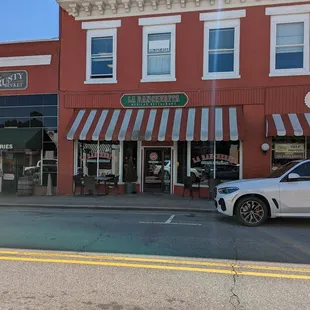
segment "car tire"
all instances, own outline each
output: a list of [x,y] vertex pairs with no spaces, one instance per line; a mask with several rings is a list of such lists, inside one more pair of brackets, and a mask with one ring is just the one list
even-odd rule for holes
[[240,199],[237,203],[235,211],[235,215],[238,222],[243,225],[251,227],[256,227],[261,225],[265,223],[269,217],[268,212],[268,208],[265,202],[261,199],[257,197],[254,196],[250,197],[245,197]]

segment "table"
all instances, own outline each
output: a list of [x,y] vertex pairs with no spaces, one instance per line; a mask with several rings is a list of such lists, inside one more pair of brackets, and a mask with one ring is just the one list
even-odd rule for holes
[[102,183],[103,181],[104,185],[104,194],[102,195],[108,195],[108,193],[107,182],[108,182],[114,179],[114,177],[112,176],[100,176],[96,177],[96,180],[98,184]]

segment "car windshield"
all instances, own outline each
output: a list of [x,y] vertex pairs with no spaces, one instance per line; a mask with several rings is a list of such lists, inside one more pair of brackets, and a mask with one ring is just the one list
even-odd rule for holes
[[300,162],[296,161],[292,161],[294,162],[290,162],[280,167],[276,170],[271,173],[268,178],[278,178],[280,177],[297,164]]

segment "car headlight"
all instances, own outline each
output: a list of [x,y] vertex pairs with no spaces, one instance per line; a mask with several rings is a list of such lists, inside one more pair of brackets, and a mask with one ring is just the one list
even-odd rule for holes
[[218,188],[218,193],[223,194],[230,194],[239,190],[239,188],[237,187],[225,187],[221,188]]

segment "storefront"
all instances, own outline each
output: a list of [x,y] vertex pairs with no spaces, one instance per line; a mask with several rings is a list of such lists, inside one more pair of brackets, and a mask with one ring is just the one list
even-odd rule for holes
[[44,188],[47,184],[48,174],[51,174],[53,186],[57,186],[57,129],[58,97],[57,93],[47,95],[24,95],[0,96],[0,193],[7,194],[16,192],[18,188],[18,181],[21,177],[30,176],[34,179],[34,193],[42,194]]
[[267,116],[267,137],[272,137],[272,154],[271,169],[274,170],[292,160],[310,159],[310,113],[302,113],[298,114],[292,113],[290,114],[273,114]]
[[[207,195],[208,191],[208,183],[210,179],[218,179],[222,182],[242,178],[242,143],[244,132],[242,106],[236,107],[186,107],[187,99],[183,102],[181,95],[173,102],[167,102],[170,94],[154,96],[156,101],[145,103],[143,98],[139,100],[139,95],[122,97],[122,107],[118,109],[84,109],[76,110],[69,124],[66,139],[74,142],[74,174],[81,168],[86,175],[97,176],[112,174],[118,176],[121,185],[125,184],[129,179],[128,175],[133,173],[137,175],[136,184],[136,192],[156,192],[182,194],[185,177],[191,177],[194,183],[200,179],[201,185],[201,192]],[[129,161],[133,162],[133,172],[127,169]]]

